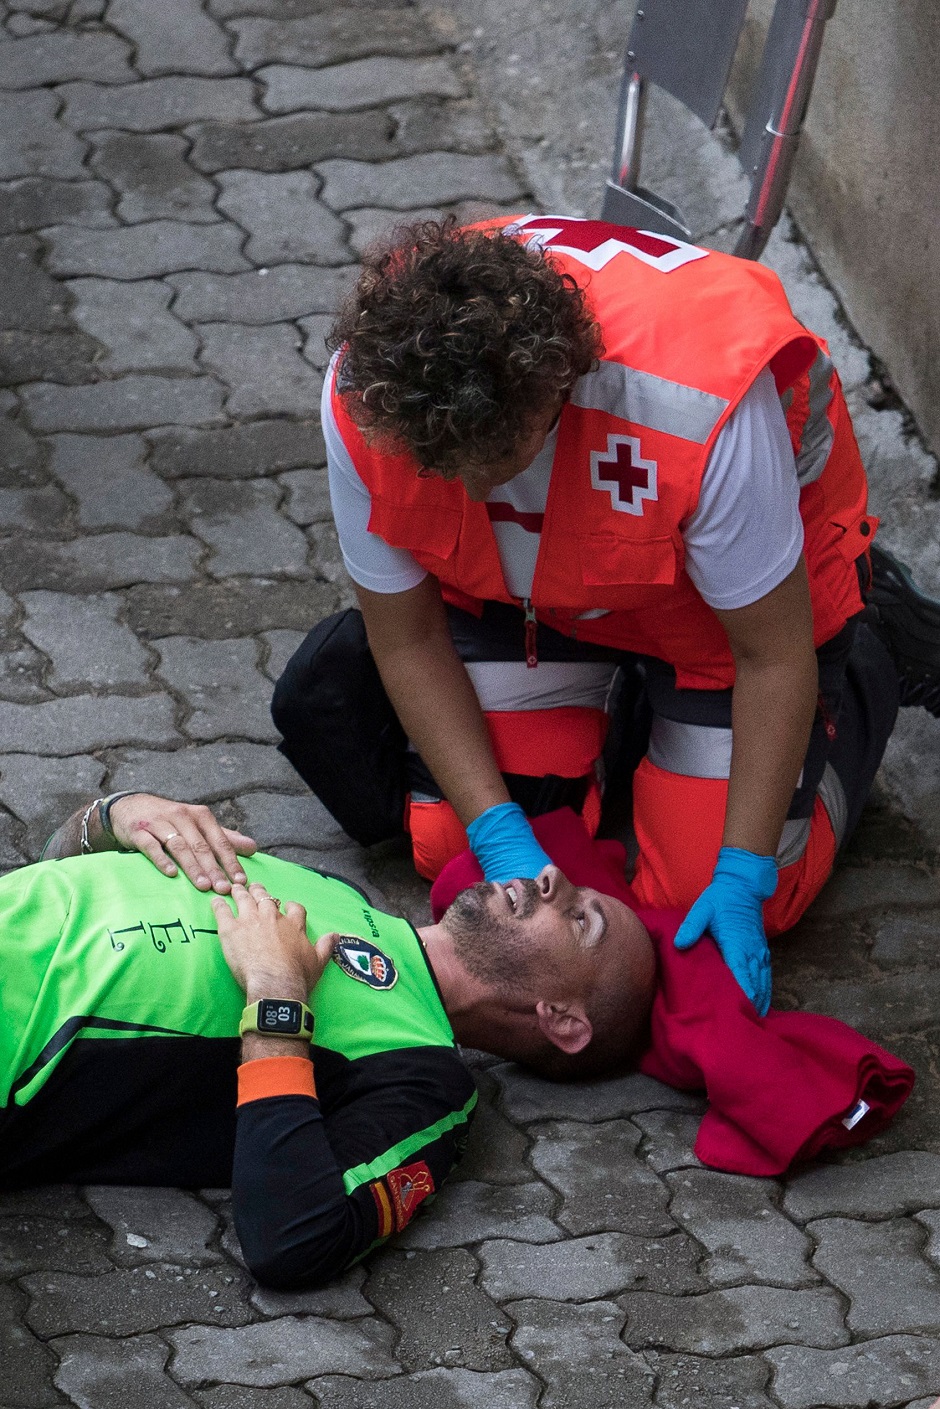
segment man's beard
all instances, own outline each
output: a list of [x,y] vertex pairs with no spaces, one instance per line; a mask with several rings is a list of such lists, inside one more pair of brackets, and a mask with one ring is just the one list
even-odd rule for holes
[[539,888],[534,880],[524,879],[513,884],[517,897],[516,912],[493,914],[486,902],[497,892],[490,882],[477,883],[458,895],[443,918],[442,923],[452,938],[455,955],[473,978],[502,990],[526,987],[536,972],[545,969],[544,957],[535,951],[520,922],[532,916],[539,900]]

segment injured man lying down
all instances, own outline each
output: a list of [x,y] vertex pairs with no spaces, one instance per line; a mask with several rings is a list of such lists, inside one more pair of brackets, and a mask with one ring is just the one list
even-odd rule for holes
[[0,1186],[13,1187],[52,1181],[201,1187],[232,1184],[235,1223],[248,1266],[259,1280],[283,1289],[323,1283],[403,1226],[439,1188],[463,1150],[477,1095],[457,1042],[518,1061],[546,1076],[566,1080],[630,1066],[645,1041],[656,973],[650,934],[624,903],[596,890],[575,888],[554,865],[532,880],[464,888],[437,923],[421,928],[376,910],[364,894],[344,880],[257,853],[251,839],[221,827],[209,810],[134,792],[97,800],[68,820],[46,845],[45,860],[0,878]]

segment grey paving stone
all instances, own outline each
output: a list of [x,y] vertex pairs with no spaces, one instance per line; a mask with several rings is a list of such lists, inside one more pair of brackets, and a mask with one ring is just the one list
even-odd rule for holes
[[808,1238],[775,1208],[770,1198],[773,1187],[769,1181],[717,1173],[709,1170],[687,1170],[665,1176],[674,1194],[670,1208],[671,1215],[709,1251],[702,1269],[709,1281],[720,1286],[749,1281],[796,1287],[808,1285],[818,1280],[806,1262],[811,1249]]
[[802,1007],[834,1016],[869,1035],[888,1040],[895,1034],[934,1025],[940,1008],[940,970],[923,972],[904,971],[886,976],[878,981],[852,980],[830,982],[796,979],[792,986]]
[[217,176],[222,192],[218,198],[218,207],[250,233],[244,252],[256,264],[263,265],[301,261],[330,265],[349,263],[352,256],[346,244],[344,224],[319,201],[320,182],[307,171],[274,172],[228,171]]
[[85,529],[119,528],[138,529],[155,526],[172,508],[173,493],[144,463],[148,445],[135,434],[104,436],[62,434],[50,437],[52,474],[77,502],[78,524]]
[[886,970],[895,967],[919,966],[936,967],[940,959],[937,944],[937,935],[940,928],[940,912],[934,911],[925,913],[888,916],[878,921],[874,929],[874,941],[871,951],[871,959]]
[[53,381],[72,385],[93,382],[95,378],[95,360],[101,349],[93,339],[83,334],[71,333],[36,333],[20,331],[1,331],[0,336],[0,380],[11,386],[35,381]]
[[851,1299],[846,1322],[855,1335],[869,1336],[907,1331],[934,1332],[940,1324],[940,1273],[923,1258],[924,1230],[907,1218],[876,1223],[836,1218],[819,1220],[808,1225],[807,1231],[818,1241],[812,1262],[825,1278]]
[[11,1217],[50,1217],[70,1224],[83,1221],[90,1223],[92,1219],[91,1211],[74,1186],[63,1184],[52,1184],[0,1192],[0,1215]]
[[110,211],[113,195],[105,184],[95,180],[73,181],[31,176],[0,187],[0,234],[23,233],[53,224],[74,223],[86,226],[110,227],[115,223]]
[[288,490],[288,498],[283,510],[293,522],[303,527],[316,523],[328,523],[332,521],[332,515],[326,469],[309,469],[305,468],[288,472],[279,477],[280,484]]
[[[26,824],[26,844],[33,859],[37,859],[44,844],[61,823],[79,807],[101,794],[105,768],[99,761],[87,755],[73,755],[65,758],[37,757],[31,754],[6,753],[0,756],[0,801]],[[87,1216],[87,1210],[83,1205],[81,1212]]]
[[268,686],[257,667],[258,645],[251,639],[230,639],[221,642],[200,640],[192,637],[173,637],[155,640],[153,644],[160,657],[157,673],[184,701],[191,711],[184,725],[186,735],[197,740],[210,740],[233,736],[263,741],[277,738],[268,707]]
[[170,1331],[167,1336],[175,1351],[174,1376],[185,1385],[218,1380],[248,1385],[271,1386],[323,1374],[349,1374],[377,1378],[398,1373],[398,1367],[386,1348],[384,1329],[376,1321],[336,1322],[323,1318],[284,1317],[234,1330],[197,1326]]
[[168,744],[178,742],[179,736],[174,725],[172,701],[167,696],[152,694],[141,697],[109,696],[106,710],[102,708],[101,700],[91,695],[82,695],[32,704],[0,703],[0,723],[6,748],[15,753],[32,753],[59,757],[129,744]]
[[4,874],[26,864],[30,858],[20,844],[20,830],[17,826],[15,820],[6,812],[0,810],[0,874]]
[[146,76],[181,74],[222,75],[238,71],[229,55],[227,38],[223,29],[206,14],[198,0],[164,0],[157,9],[147,0],[108,0],[108,22],[134,44],[135,67]]
[[61,1401],[52,1386],[52,1376],[55,1366],[55,1359],[49,1349],[22,1324],[23,1296],[14,1288],[0,1283],[0,1363],[3,1367],[3,1393],[10,1403],[20,1409],[44,1409]]
[[129,61],[130,48],[121,38],[106,32],[60,30],[0,44],[0,89],[36,89],[48,84],[87,79],[107,83],[123,84],[136,77]]
[[478,154],[494,150],[496,140],[492,128],[475,102],[465,102],[416,100],[392,104],[389,111],[395,125],[395,145],[401,155],[438,152],[457,152],[467,154]]
[[209,225],[191,224],[177,220],[151,220],[118,230],[87,230],[74,226],[52,226],[42,232],[50,247],[48,266],[52,272],[60,275],[97,276],[130,280],[157,277],[177,270],[192,269],[229,273],[245,269],[249,266],[240,252],[244,234],[235,226],[224,221]]
[[106,350],[98,360],[98,367],[109,373],[133,371],[196,371],[197,340],[188,328],[167,311],[174,290],[158,281],[146,280],[129,283],[93,278],[69,280],[66,285],[76,300],[72,315],[78,325],[98,340]]
[[31,1298],[27,1319],[31,1327],[42,1337],[81,1332],[120,1336],[142,1333],[183,1321],[199,1321],[226,1326],[240,1326],[250,1317],[238,1287],[220,1268],[181,1268],[172,1265],[156,1264],[115,1270],[96,1277],[83,1277],[61,1272],[40,1272],[20,1279]]
[[265,86],[262,104],[268,111],[280,113],[308,109],[340,112],[374,107],[398,100],[424,97],[457,98],[464,96],[467,87],[446,58],[400,58],[383,54],[346,63],[337,63],[325,68],[304,68],[277,64],[259,70],[255,75]]
[[[349,845],[349,839],[319,800],[309,793],[300,796],[264,791],[244,794],[237,799],[248,832],[263,849],[285,846],[299,846],[312,850]],[[266,713],[269,701],[267,695],[261,691],[261,704]],[[276,735],[268,715],[269,731]]]
[[269,680],[276,682],[282,673],[288,661],[305,638],[305,632],[280,629],[263,632],[262,637],[267,649],[266,663],[263,668]]
[[17,614],[17,605],[14,599],[10,597],[7,593],[0,589],[0,623],[6,624]]
[[153,448],[151,464],[158,473],[168,479],[203,476],[215,478],[255,478],[303,466],[322,464],[326,458],[320,427],[315,421],[263,420],[206,431],[171,428],[156,431],[148,437]]
[[878,865],[864,868],[839,867],[814,904],[810,913],[815,917],[839,918],[870,909],[902,905],[925,905],[940,902],[940,883],[936,877],[916,868],[892,865]]
[[0,129],[4,134],[4,142],[0,152],[0,179],[33,176],[87,179],[88,173],[83,165],[85,145],[55,119],[59,103],[53,93],[43,90],[21,93],[0,93]]
[[50,32],[55,29],[53,23],[49,20],[22,13],[11,13],[6,22],[6,29],[9,34],[18,37]]
[[366,1383],[348,1378],[326,1377],[310,1381],[307,1386],[323,1409],[534,1409],[540,1385],[523,1371],[516,1369],[487,1374],[460,1368],[448,1369],[441,1367],[386,1381]]
[[217,421],[221,418],[223,388],[211,377],[171,378],[145,374],[133,374],[119,379],[81,387],[64,387],[51,383],[35,383],[25,387],[22,394],[33,426],[40,431],[98,431],[146,429],[163,424],[200,425]]
[[221,1261],[220,1254],[209,1246],[219,1231],[218,1219],[208,1208],[191,1194],[178,1189],[110,1186],[86,1186],[83,1190],[84,1197],[97,1216],[112,1229],[111,1256],[119,1266],[134,1266],[152,1262],[166,1262],[181,1266],[204,1266]]
[[399,1238],[399,1246],[415,1249],[452,1247],[493,1238],[509,1237],[525,1242],[544,1243],[557,1240],[561,1235],[550,1217],[554,1201],[551,1192],[541,1183],[494,1186],[475,1181],[464,1181],[445,1186],[434,1202],[433,1217],[416,1219]]
[[325,183],[321,197],[328,207],[340,211],[361,206],[378,206],[405,211],[422,205],[441,204],[473,198],[506,201],[523,196],[522,188],[503,158],[491,155],[470,155],[458,153],[437,152],[418,154],[379,164],[341,159],[323,160],[317,168]]
[[58,1220],[34,1216],[0,1217],[0,1277],[13,1278],[38,1270],[61,1270],[78,1271],[86,1275],[108,1271],[111,1265],[107,1255],[107,1239],[102,1230],[81,1223],[65,1224]]
[[916,1150],[907,1150],[851,1164],[817,1166],[789,1181],[782,1204],[787,1213],[800,1221],[839,1214],[851,1217],[874,1218],[890,1217],[933,1206],[940,1206],[940,1156]]
[[40,653],[21,641],[19,635],[14,635],[0,643],[0,698],[17,703],[26,703],[51,699],[52,693],[45,683],[45,674],[48,663]]
[[300,355],[301,340],[295,327],[287,324],[276,324],[265,327],[240,326],[228,323],[197,324],[197,330],[202,341],[201,362],[230,388],[226,404],[231,416],[294,414],[308,417],[318,408],[322,379]]
[[505,1343],[511,1326],[495,1304],[475,1284],[477,1261],[464,1249],[419,1252],[409,1256],[392,1253],[380,1259],[372,1269],[365,1290],[370,1301],[401,1333],[396,1346],[396,1359],[408,1373],[442,1364],[480,1371],[494,1371],[512,1368],[515,1362]]
[[197,540],[183,536],[149,537],[119,532],[80,538],[68,543],[41,544],[38,539],[16,555],[10,549],[0,564],[8,587],[20,591],[49,584],[66,591],[104,591],[143,582],[177,582],[191,577],[203,548]]
[[221,1385],[208,1390],[193,1392],[192,1399],[204,1409],[311,1409],[311,1401],[304,1391],[295,1387],[284,1387],[268,1389],[258,1389],[241,1386]]
[[48,485],[41,488],[29,489],[0,489],[0,520],[7,531],[16,530],[53,533],[63,531],[68,513],[68,506],[65,497],[54,486]]
[[940,1393],[940,1339],[897,1334],[832,1351],[813,1350],[797,1345],[779,1347],[768,1351],[765,1357],[775,1369],[770,1389],[784,1409],[868,1409],[873,1404],[886,1409],[905,1404],[920,1395]]
[[79,1409],[126,1409],[136,1401],[150,1409],[194,1409],[194,1401],[184,1394],[164,1371],[170,1352],[158,1337],[151,1335],[114,1339],[90,1335],[73,1335],[56,1340],[53,1347],[61,1359],[55,1383]]
[[334,585],[313,580],[236,578],[220,582],[197,581],[183,586],[137,586],[127,593],[127,621],[143,639],[171,634],[193,634],[215,639],[283,627],[304,631],[342,606],[343,593]]
[[683,1234],[661,1239],[640,1238],[618,1233],[603,1233],[542,1245],[506,1240],[484,1242],[478,1252],[484,1268],[480,1284],[493,1298],[502,1302],[511,1298],[541,1297],[561,1301],[581,1301],[612,1296],[633,1288],[665,1293],[669,1297],[682,1297],[689,1293],[706,1289],[706,1284],[696,1271],[700,1250]]
[[940,1269],[940,1210],[921,1210],[916,1216],[917,1222],[927,1229],[929,1236],[929,1240],[924,1250],[924,1255]]
[[295,19],[235,18],[229,27],[237,34],[235,57],[248,68],[277,63],[308,65],[320,67],[375,54],[411,56],[439,52],[444,46],[426,17],[411,9],[375,8],[370,10],[368,24],[362,24],[362,14],[352,7],[338,7],[322,13]]
[[[503,1117],[494,1104],[494,1084],[488,1073],[479,1071],[476,1075],[478,1091],[478,1101],[465,1152],[456,1170],[456,1178],[487,1183],[515,1184],[529,1182],[531,1174],[527,1161],[529,1143],[524,1134]],[[417,923],[427,923],[423,914]]]
[[94,151],[93,166],[121,192],[116,211],[122,219],[130,223],[166,218],[207,223],[218,221],[219,216],[214,207],[216,188],[189,165],[186,159],[189,144],[183,138],[169,134],[145,134],[118,132],[101,132],[92,139]]
[[510,1119],[523,1122],[544,1119],[579,1119],[587,1121],[627,1117],[644,1110],[704,1111],[704,1103],[700,1098],[676,1090],[638,1073],[618,1078],[570,1085],[546,1082],[512,1063],[504,1063],[495,1068],[493,1073],[501,1088],[503,1108]]
[[331,355],[324,342],[330,332],[334,320],[332,315],[318,314],[298,320],[304,335],[303,356],[315,367],[323,371],[327,367]]
[[699,1163],[693,1152],[699,1124],[698,1118],[687,1113],[671,1111],[649,1111],[637,1113],[632,1120],[643,1132],[642,1152],[647,1164],[659,1173],[683,1167],[698,1167]]
[[278,1317],[286,1315],[312,1315],[343,1319],[349,1319],[372,1313],[373,1308],[363,1295],[361,1290],[366,1274],[364,1268],[358,1266],[348,1270],[323,1288],[299,1292],[278,1292],[256,1285],[250,1295],[250,1304],[267,1317]]
[[179,291],[173,311],[187,322],[231,321],[236,323],[263,324],[298,318],[314,312],[334,312],[353,284],[356,271],[353,267],[325,268],[292,264],[276,264],[271,267],[226,277],[195,272],[174,275],[167,280]]
[[[331,0],[251,0],[250,10],[253,15],[279,19],[298,18],[320,14],[333,8]],[[218,18],[225,19],[241,16],[247,13],[245,0],[208,0],[208,10]],[[372,0],[346,0],[349,8],[372,9]],[[390,0],[386,8],[409,9],[409,0]]]
[[624,1341],[638,1350],[653,1347],[712,1356],[764,1348],[781,1342],[828,1348],[844,1345],[849,1341],[839,1296],[829,1289],[800,1291],[758,1286],[743,1286],[682,1298],[643,1292],[628,1293],[618,1300],[627,1313]]
[[172,752],[161,752],[151,749],[123,749],[112,759],[109,786],[114,791],[132,789],[144,790],[180,800],[211,803],[232,796],[247,788],[297,785],[297,776],[282,755],[268,745],[245,743],[216,743],[198,747],[180,748]]
[[714,1360],[647,1351],[644,1356],[659,1380],[654,1403],[661,1409],[686,1409],[690,1405],[707,1405],[709,1409],[776,1409],[764,1391],[769,1377],[769,1368],[763,1359],[757,1356],[744,1356]]
[[563,1203],[556,1216],[560,1225],[575,1234],[612,1230],[655,1236],[672,1231],[675,1226],[667,1211],[669,1192],[665,1184],[634,1154],[640,1141],[640,1131],[626,1120],[597,1123],[557,1122],[538,1127],[531,1155],[532,1168],[562,1194]]
[[65,293],[57,282],[51,279],[41,266],[41,247],[35,235],[9,236],[0,241],[0,259],[3,263],[4,277],[0,291],[0,327],[6,329],[17,328],[34,332],[47,332],[70,327]]
[[0,483],[13,487],[35,486],[46,482],[41,470],[43,457],[39,442],[29,434],[26,428],[11,419],[6,413],[0,420]]
[[646,1363],[624,1345],[618,1336],[625,1314],[613,1302],[601,1301],[580,1305],[534,1300],[514,1302],[507,1309],[518,1325],[511,1341],[514,1348],[549,1385],[540,1402],[544,1409],[566,1409],[579,1404],[594,1409],[646,1409],[652,1399],[653,1377]]
[[[171,129],[202,120],[251,120],[258,115],[253,100],[253,86],[247,78],[205,78],[180,75],[109,88],[99,84],[85,83],[63,84],[58,92],[65,101],[63,122],[77,131],[110,129],[143,132]],[[45,173],[69,175],[70,171]]]
[[238,168],[269,172],[286,171],[307,167],[324,158],[355,157],[366,160],[382,160],[397,153],[397,146],[393,139],[395,124],[387,112],[374,109],[366,112],[339,114],[321,112],[293,114],[247,125],[209,123],[191,129],[189,135],[195,138],[191,159],[198,170],[212,173]]
[[430,207],[410,208],[405,212],[373,207],[345,211],[343,217],[350,227],[349,242],[355,253],[361,256],[375,241],[386,242],[391,233],[403,223],[429,219],[440,220],[447,213],[453,213],[460,225],[505,214],[516,214],[525,208],[525,201],[511,201],[507,206],[494,201],[481,201],[452,202]]
[[183,508],[195,533],[214,550],[209,561],[209,571],[218,578],[239,574],[277,575],[300,577],[306,574],[307,541],[303,533],[278,513],[279,486],[269,480],[240,481],[237,494],[232,495],[228,482],[206,479],[191,481],[181,492]]
[[57,691],[104,686],[124,687],[147,686],[149,679],[149,657],[131,630],[117,620],[122,602],[115,594],[82,596],[41,591],[23,594],[22,599],[26,614],[22,633],[51,659],[48,684]]

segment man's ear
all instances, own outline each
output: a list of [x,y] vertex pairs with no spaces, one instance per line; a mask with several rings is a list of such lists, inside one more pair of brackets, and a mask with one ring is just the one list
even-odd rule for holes
[[583,1006],[577,1002],[550,1002],[540,999],[535,1006],[539,1029],[548,1040],[566,1054],[573,1055],[583,1050],[593,1038],[593,1027]]

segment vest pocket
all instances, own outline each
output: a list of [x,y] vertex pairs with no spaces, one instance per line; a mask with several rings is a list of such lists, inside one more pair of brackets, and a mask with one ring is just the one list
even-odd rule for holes
[[580,564],[584,585],[601,587],[674,585],[678,569],[676,548],[673,539],[669,536],[641,539],[624,537],[609,533],[586,534],[580,543]]
[[846,563],[853,563],[870,549],[874,535],[879,523],[878,517],[864,512],[846,524],[833,520],[829,522],[833,532],[837,550]]
[[368,528],[391,546],[408,549],[417,556],[423,553],[445,561],[451,557],[456,546],[461,526],[461,515],[459,511],[427,506],[403,506],[393,504],[374,496]]

